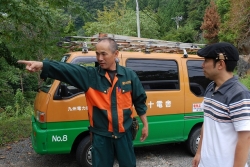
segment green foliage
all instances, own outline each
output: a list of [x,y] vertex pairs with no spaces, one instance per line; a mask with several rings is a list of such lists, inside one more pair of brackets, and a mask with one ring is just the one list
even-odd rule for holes
[[[136,15],[135,11],[131,10],[126,10],[126,0],[125,1],[121,1],[118,5],[118,3],[116,3],[113,9],[104,8],[104,11],[98,11],[98,13],[97,22],[85,23],[87,24],[83,27],[86,35],[91,36],[100,32],[116,34],[133,36],[137,36]],[[141,37],[152,38],[159,38],[159,25],[156,23],[148,19],[148,15],[152,15],[149,11],[145,11],[140,13],[140,17],[141,23],[140,25]],[[119,10],[116,9],[119,8]]]
[[74,24],[71,18],[68,23],[64,29],[64,34],[71,35],[72,36],[76,35],[76,32]]
[[12,85],[15,85],[18,81],[18,69],[17,69],[13,66],[8,66],[7,62],[6,61],[3,57],[0,57],[0,71],[1,69],[0,78],[0,92],[1,96],[0,101],[0,107],[2,107],[13,104],[13,95],[15,90],[13,89]]
[[[14,102],[10,105],[5,106],[7,107],[2,108],[1,112],[0,113],[0,120],[3,120],[8,119],[13,117],[16,118],[22,116],[30,116],[32,114],[33,110],[33,108],[30,102],[27,101],[27,99],[25,99],[24,95],[21,91],[20,89],[17,89],[16,93],[14,97],[12,97],[11,101]],[[32,103],[33,105],[33,100]]]
[[158,9],[159,23],[157,24],[161,25],[161,34],[162,32],[165,36],[172,28],[177,28],[176,23],[174,19],[177,16],[182,16],[183,19],[179,22],[181,28],[181,26],[186,22],[187,16],[187,12],[186,7],[188,3],[188,0],[167,0],[169,1],[164,1],[160,2],[160,5]]
[[[33,111],[32,105],[35,97],[36,91],[40,84],[39,73],[30,74],[23,70],[23,66],[19,65],[15,62],[19,59],[42,60],[45,58],[58,60],[68,50],[57,47],[56,44],[63,36],[80,35],[90,36],[101,32],[133,36],[137,36],[136,4],[134,0],[48,0],[0,0],[0,7],[0,92],[1,96],[0,101],[0,123],[6,122],[6,125],[1,124],[0,133],[0,144],[7,143],[11,140],[16,140],[15,134],[22,125],[14,122],[20,118],[30,116]],[[184,42],[195,42],[199,43],[202,41],[200,28],[202,23],[205,10],[209,4],[211,0],[138,0],[139,6],[141,37]],[[220,31],[218,36],[220,41],[224,41],[238,44],[240,39],[245,39],[249,32],[249,0],[242,0],[238,1],[228,0],[215,0],[221,19]],[[184,18],[179,22],[180,27],[177,31],[174,17],[181,16]],[[250,77],[240,80],[249,88]],[[30,131],[24,128],[21,137]],[[16,126],[12,129],[13,124]]]
[[25,114],[25,106],[24,104],[25,102],[23,94],[20,89],[17,89],[17,91],[14,97],[14,106],[15,116],[18,116],[23,114],[24,112]]
[[16,118],[12,118],[7,120],[1,120],[0,123],[0,147],[1,147],[9,143],[12,143],[21,139],[29,137],[31,133],[31,122],[30,117],[20,117]]
[[55,56],[57,55],[50,52],[60,54],[60,50],[56,47],[56,43],[61,37],[61,32],[63,32],[64,28],[69,22],[67,19],[71,17],[65,17],[64,11],[58,8],[63,5],[66,5],[70,2],[67,0],[61,0],[61,5],[56,8],[55,7],[58,3],[52,0],[44,1],[32,0],[34,1],[23,1],[25,0],[17,1],[12,0],[7,2],[0,2],[0,11],[6,14],[8,16],[2,18],[0,29],[0,34],[1,40],[6,46],[11,53],[10,57],[11,56],[20,59],[26,59],[43,60],[49,54]]
[[39,76],[29,76],[25,71],[19,70],[24,67],[16,63],[18,59],[42,60],[46,57],[56,59],[66,51],[56,46],[57,41],[61,38],[61,34],[67,35],[67,33],[72,33],[72,28],[65,33],[64,34],[64,29],[68,24],[68,17],[65,17],[64,10],[60,9],[60,6],[65,7],[69,4],[69,0],[51,1],[53,0],[41,1],[35,0],[31,1],[23,0],[18,1],[12,0],[4,0],[0,2],[0,20],[1,24],[0,29],[0,67],[1,71],[0,76],[0,93],[5,97],[0,99],[0,107],[5,107],[9,105],[13,105],[13,100],[11,100],[15,93],[16,89],[21,88],[25,91],[33,91],[37,89],[39,81],[38,80]]
[[238,36],[238,33],[235,33],[235,30],[231,29],[227,27],[227,24],[225,24],[221,26],[222,28],[222,29],[219,33],[218,35],[220,40],[220,41],[224,41],[229,42],[236,45],[234,46],[237,46],[236,40]]
[[190,0],[187,6],[187,10],[188,14],[187,23],[192,25],[196,31],[200,31],[200,27],[203,21],[203,17],[205,12],[206,7],[209,5],[210,1],[211,0]]
[[243,78],[240,78],[240,82],[244,85],[250,90],[250,75]]
[[[36,91],[40,84],[39,73],[32,74],[28,73],[23,70],[24,66],[16,63],[17,59],[42,60],[45,58],[58,60],[68,50],[57,47],[56,44],[63,36],[78,35],[90,36],[100,32],[118,34],[122,35],[137,36],[136,4],[134,0],[56,0],[58,1],[50,0],[17,0],[0,0],[0,62],[0,92],[1,96],[0,103],[0,107],[6,109],[10,109],[16,112],[18,109],[21,114],[22,108],[15,102],[19,100],[13,98],[16,94],[18,89],[22,90],[25,101],[29,104],[33,102]],[[199,43],[203,40],[200,29],[206,7],[210,4],[210,0],[138,0],[139,6],[141,37],[186,42],[194,42]],[[225,41],[238,44],[240,39],[244,39],[248,35],[249,25],[249,0],[236,1],[230,0],[215,0],[221,19],[220,31],[218,36],[220,41]],[[183,18],[179,23],[180,27],[177,31],[175,19],[172,19],[177,16],[182,16]]]
[[218,6],[218,11],[221,17],[221,23],[222,23],[220,27],[220,31],[218,35],[221,42],[222,41],[226,41],[231,43],[235,43],[235,41],[237,37],[237,33],[235,33],[235,30],[228,27],[229,16],[230,14],[230,9],[231,5],[230,4],[230,0],[217,0],[216,2],[217,8]]
[[170,41],[177,41],[177,42],[179,41],[189,43],[194,43],[195,41],[196,32],[192,27],[187,25],[188,26],[181,27],[178,29],[171,29],[169,32],[163,39]]
[[229,19],[230,4],[230,0],[217,0],[215,1],[216,3],[216,7],[217,5],[218,12],[221,17],[221,23],[223,23]]

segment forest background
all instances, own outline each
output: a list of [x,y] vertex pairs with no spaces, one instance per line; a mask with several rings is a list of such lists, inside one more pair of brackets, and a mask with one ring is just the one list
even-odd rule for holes
[[[100,32],[107,33],[131,36],[137,36],[136,4],[136,0],[28,0],[1,0],[0,3],[0,97],[0,146],[21,137],[29,136],[30,130],[30,116],[33,111],[33,104],[36,92],[42,83],[38,73],[32,74],[26,72],[23,67],[16,63],[17,59],[38,60],[42,60],[45,58],[59,60],[67,50],[56,45],[63,37],[76,35],[83,36],[92,36]],[[237,1],[231,0],[138,0],[139,7],[140,27],[140,36],[144,38],[160,39],[164,40],[193,43],[209,43],[221,41],[230,42],[237,46],[241,54],[247,54],[243,44],[250,36],[250,0],[244,0]],[[249,78],[241,79],[248,86]],[[15,133],[9,133],[10,129]]]

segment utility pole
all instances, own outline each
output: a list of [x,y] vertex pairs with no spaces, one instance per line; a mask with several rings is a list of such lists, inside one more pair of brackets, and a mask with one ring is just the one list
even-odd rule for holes
[[177,16],[173,18],[170,19],[173,19],[176,23],[177,29],[179,29],[179,22],[182,21],[183,17],[181,16]]
[[137,33],[139,39],[140,37],[140,26],[139,13],[139,9],[138,0],[136,0],[136,8],[137,22]]

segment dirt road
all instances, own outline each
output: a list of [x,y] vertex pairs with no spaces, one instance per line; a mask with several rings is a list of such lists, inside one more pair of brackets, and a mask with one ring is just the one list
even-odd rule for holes
[[[28,138],[23,140],[16,143],[11,144],[0,149],[0,167],[79,167],[75,159],[74,155],[67,154],[59,155],[40,155],[35,153],[32,148],[30,138]],[[137,161],[137,167],[191,167],[192,157],[186,151],[183,144],[166,144],[164,145],[152,146],[139,148],[135,148],[135,150]],[[118,163],[115,163],[114,167],[118,167]],[[250,167],[250,155],[248,163]]]

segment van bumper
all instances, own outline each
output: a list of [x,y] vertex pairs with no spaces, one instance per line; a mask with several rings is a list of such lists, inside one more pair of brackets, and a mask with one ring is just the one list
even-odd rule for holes
[[35,152],[39,154],[47,154],[46,144],[47,130],[41,129],[38,125],[38,123],[33,115],[32,116],[31,120],[32,122],[32,135],[31,133],[32,146]]

